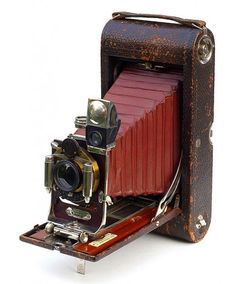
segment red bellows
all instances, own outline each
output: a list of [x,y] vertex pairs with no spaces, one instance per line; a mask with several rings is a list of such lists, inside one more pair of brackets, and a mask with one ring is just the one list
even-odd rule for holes
[[110,157],[108,195],[113,197],[118,196],[158,194],[162,194],[166,192],[171,183],[177,167],[180,155],[180,119],[179,100],[181,88],[182,75],[177,73],[157,72],[131,68],[126,68],[120,74],[103,99],[112,101],[115,105],[117,110],[118,116],[121,120],[121,125],[116,140],[116,147],[110,151]]

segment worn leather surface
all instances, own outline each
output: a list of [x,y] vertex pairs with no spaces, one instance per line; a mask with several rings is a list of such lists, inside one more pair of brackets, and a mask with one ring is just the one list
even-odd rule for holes
[[[204,32],[196,28],[172,24],[125,19],[123,18],[109,21],[105,27],[102,34],[101,57],[102,91],[102,98],[114,82],[122,61],[130,60],[135,62],[140,61],[161,63],[162,64],[180,66],[183,70],[183,94],[181,107],[182,113],[182,136],[183,164],[183,170],[180,193],[181,195],[180,206],[182,210],[182,214],[156,231],[159,233],[183,239],[192,242],[196,242],[203,238],[209,227],[211,219],[212,183],[212,162],[213,148],[209,139],[209,134],[213,120],[214,86],[214,50],[210,61],[206,64],[201,64],[198,59],[197,51],[197,47],[199,40]],[[207,224],[199,229],[197,226],[201,214]],[[214,39],[212,34],[208,29],[208,33],[214,44]]]

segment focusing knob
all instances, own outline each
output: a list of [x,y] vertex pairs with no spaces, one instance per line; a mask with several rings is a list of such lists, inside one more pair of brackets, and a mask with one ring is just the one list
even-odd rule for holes
[[67,157],[72,158],[77,155],[78,155],[80,151],[80,147],[78,142],[74,139],[70,138],[65,139],[62,143],[62,149],[64,153]]
[[199,41],[198,46],[198,57],[199,61],[203,64],[205,64],[209,62],[211,58],[213,53],[214,45],[210,37],[206,34],[204,34]]

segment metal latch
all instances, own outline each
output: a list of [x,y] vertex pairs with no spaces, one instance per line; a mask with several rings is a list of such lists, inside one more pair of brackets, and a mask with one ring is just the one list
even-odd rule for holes
[[69,207],[66,210],[66,212],[68,216],[83,220],[90,220],[91,218],[91,214],[88,212],[77,208],[73,208]]

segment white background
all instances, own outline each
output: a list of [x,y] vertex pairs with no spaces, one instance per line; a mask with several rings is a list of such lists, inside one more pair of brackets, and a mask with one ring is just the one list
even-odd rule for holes
[[[0,152],[1,199],[0,208],[0,283],[7,283],[130,283],[163,283],[236,283],[235,268],[236,241],[235,218],[236,203],[235,168],[235,115],[236,111],[235,76],[236,63],[235,38],[235,18],[233,1],[196,1],[190,0],[182,1],[158,0],[114,1],[68,1],[54,0],[26,1],[0,0],[0,119],[1,123]],[[49,196],[43,188],[43,170],[44,156],[50,152],[50,141],[55,138],[63,138],[74,130],[73,120],[76,115],[84,113],[88,97],[100,97],[100,37],[103,26],[110,19],[112,11],[118,10],[167,14],[190,18],[198,18],[206,20],[209,28],[213,30],[216,40],[216,73],[215,96],[213,216],[211,227],[207,236],[202,242],[193,245],[150,234],[142,237],[96,264],[88,263],[86,277],[75,273],[76,259],[23,243],[18,240],[20,234],[30,229],[37,223],[46,221],[49,204]]]

